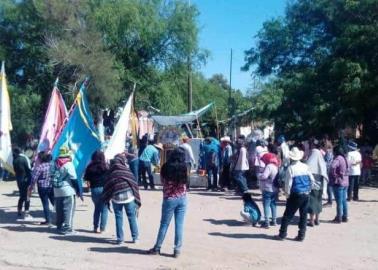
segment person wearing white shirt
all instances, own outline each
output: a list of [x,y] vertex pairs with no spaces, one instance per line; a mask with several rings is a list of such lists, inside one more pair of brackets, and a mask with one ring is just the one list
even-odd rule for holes
[[244,136],[241,136],[237,139],[236,146],[238,150],[234,157],[234,160],[232,168],[232,175],[235,182],[238,186],[240,190],[241,193],[244,193],[248,191],[248,187],[247,182],[245,175],[246,173],[249,169],[249,165],[247,157],[247,150],[245,146],[245,140]]
[[187,188],[188,190],[190,187],[190,174],[191,170],[195,165],[195,160],[192,148],[190,144],[189,145],[190,138],[185,136],[185,137],[182,138],[182,142],[183,142],[180,146],[180,148],[184,150],[185,154],[185,162],[187,166],[188,175]]
[[359,200],[358,194],[359,188],[359,183],[361,172],[361,167],[362,157],[360,153],[357,148],[358,146],[356,142],[350,141],[347,146],[349,151],[347,155],[347,159],[349,167],[349,179],[348,196],[347,200],[349,201],[352,199],[355,201]]

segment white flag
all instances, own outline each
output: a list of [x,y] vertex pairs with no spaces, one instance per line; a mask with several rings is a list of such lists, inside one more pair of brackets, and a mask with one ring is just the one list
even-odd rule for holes
[[5,71],[4,62],[2,62],[1,72],[0,77],[0,157],[1,163],[4,168],[10,172],[14,174],[13,165],[13,161],[11,141],[10,132],[12,130],[11,115],[9,94],[8,92]]
[[104,153],[106,158],[106,159],[111,160],[110,159],[114,158],[114,156],[125,151],[126,141],[127,132],[129,131],[131,113],[134,91],[130,96],[124,108],[116,126],[113,135],[110,140]]

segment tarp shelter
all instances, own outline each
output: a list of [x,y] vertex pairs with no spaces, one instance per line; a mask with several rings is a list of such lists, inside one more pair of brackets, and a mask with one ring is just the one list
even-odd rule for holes
[[151,116],[154,121],[158,124],[162,126],[178,126],[192,122],[196,120],[210,109],[214,104],[215,103],[211,103],[198,110],[190,112],[185,114],[174,116],[165,116],[155,115]]

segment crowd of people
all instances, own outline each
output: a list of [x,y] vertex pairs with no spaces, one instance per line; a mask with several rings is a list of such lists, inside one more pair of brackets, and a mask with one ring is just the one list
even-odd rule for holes
[[[147,254],[159,254],[168,228],[173,215],[175,219],[174,257],[179,257],[183,241],[184,221],[188,202],[187,193],[191,187],[190,175],[194,168],[207,172],[207,191],[227,192],[231,191],[239,195],[244,202],[244,206],[241,212],[242,217],[253,225],[268,228],[277,225],[277,202],[281,193],[286,195],[286,205],[276,240],[284,240],[287,235],[287,228],[295,213],[299,210],[298,234],[295,240],[304,241],[307,226],[318,226],[322,208],[336,203],[336,213],[333,223],[349,222],[348,200],[359,201],[359,184],[368,181],[374,162],[378,160],[378,146],[375,150],[365,145],[360,148],[354,140],[338,140],[334,147],[328,138],[319,139],[313,138],[308,142],[287,142],[283,135],[274,140],[255,139],[249,140],[241,135],[233,141],[228,135],[218,140],[212,137],[205,138],[201,144],[198,160],[196,159],[188,137],[182,137],[180,145],[170,152],[160,170],[160,178],[163,188],[162,215],[155,245],[149,250]],[[116,243],[121,244],[125,241],[123,214],[125,209],[133,242],[137,243],[139,239],[138,215],[142,202],[140,187],[156,189],[151,165],[159,166],[162,144],[144,137],[137,146],[128,138],[126,150],[107,162],[101,150],[94,152],[83,177],[89,186],[94,207],[93,218],[93,233],[101,233],[106,230],[109,211],[114,212],[116,228]],[[73,224],[77,199],[83,200],[83,187],[75,172],[70,149],[62,147],[55,161],[48,152],[39,152],[32,168],[30,161],[19,148],[14,148],[14,166],[19,191],[18,218],[31,218],[29,213],[31,193],[37,185],[45,219],[40,225],[52,226],[51,205],[55,207],[56,217],[55,225],[59,233],[65,235],[75,234]],[[249,191],[254,182],[262,192],[262,214]],[[323,206],[322,199],[326,195],[327,201]]]

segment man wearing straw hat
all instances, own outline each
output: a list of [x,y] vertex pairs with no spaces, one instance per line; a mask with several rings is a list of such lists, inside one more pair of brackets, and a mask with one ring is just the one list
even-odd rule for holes
[[307,214],[309,198],[309,195],[314,184],[314,178],[310,171],[308,166],[300,161],[303,158],[304,152],[295,147],[289,152],[289,157],[291,161],[291,164],[288,168],[285,177],[285,192],[287,197],[286,208],[282,218],[281,225],[277,239],[280,240],[284,240],[287,235],[287,228],[291,220],[299,208],[300,219],[298,225],[299,231],[295,240],[300,241],[304,241],[307,222]]

